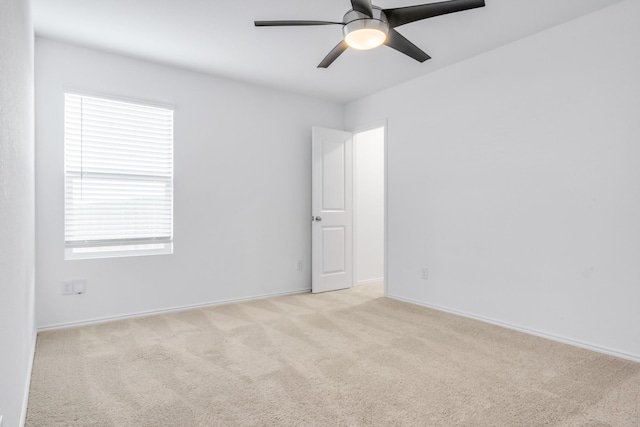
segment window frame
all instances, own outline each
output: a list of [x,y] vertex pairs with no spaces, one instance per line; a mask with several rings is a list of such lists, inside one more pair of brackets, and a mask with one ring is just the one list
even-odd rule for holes
[[[174,221],[175,139],[175,106],[142,100],[64,88],[63,96],[64,112],[64,138],[63,142],[64,160],[63,178],[64,182],[64,222],[63,226],[64,236],[64,260],[73,260],[173,254]],[[96,172],[86,172],[81,169],[70,172],[68,165],[68,152],[69,148],[68,139],[68,96],[84,99],[89,98],[107,103],[119,103],[141,108],[161,109],[170,116],[170,138],[168,159],[170,164],[170,172],[168,177],[130,173]],[[140,238],[129,238],[78,240],[68,240],[68,227],[70,223],[68,219],[68,210],[73,208],[68,206],[77,200],[69,196],[70,192],[69,185],[73,186],[73,175],[81,180],[90,179],[115,182],[119,181],[123,182],[137,180],[145,183],[156,184],[163,181],[168,186],[169,216],[170,231],[168,235]],[[85,142],[80,136],[80,147]],[[83,120],[82,111],[78,116]]]

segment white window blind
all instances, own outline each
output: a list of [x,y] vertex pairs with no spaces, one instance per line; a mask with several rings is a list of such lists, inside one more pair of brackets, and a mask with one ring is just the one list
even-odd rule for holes
[[67,259],[168,253],[172,253],[173,221],[173,111],[168,109],[65,93],[65,253]]

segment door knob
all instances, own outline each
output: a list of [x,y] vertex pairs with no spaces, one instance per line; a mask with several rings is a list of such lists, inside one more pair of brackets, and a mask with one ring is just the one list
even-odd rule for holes
[[322,218],[320,216],[316,216],[315,219],[315,221],[319,221],[318,222],[322,221]]

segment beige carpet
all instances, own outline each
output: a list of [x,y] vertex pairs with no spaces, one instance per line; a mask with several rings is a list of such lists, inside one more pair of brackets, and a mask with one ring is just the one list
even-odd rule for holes
[[39,334],[28,409],[27,426],[224,426],[265,425],[332,426],[336,425],[425,426],[469,425],[478,426],[605,426],[640,426],[640,365],[479,322],[383,298],[381,286],[364,286],[351,290],[315,295],[306,294],[193,310]]

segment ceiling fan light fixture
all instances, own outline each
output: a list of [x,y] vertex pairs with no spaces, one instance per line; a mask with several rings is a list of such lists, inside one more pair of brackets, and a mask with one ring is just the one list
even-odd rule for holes
[[356,30],[346,35],[345,38],[346,43],[352,48],[360,50],[369,50],[380,46],[386,41],[387,35],[382,30],[365,28],[365,29]]
[[386,22],[376,19],[360,19],[347,23],[343,28],[345,41],[349,47],[359,50],[366,50],[373,49],[385,43],[388,33],[389,27]]

